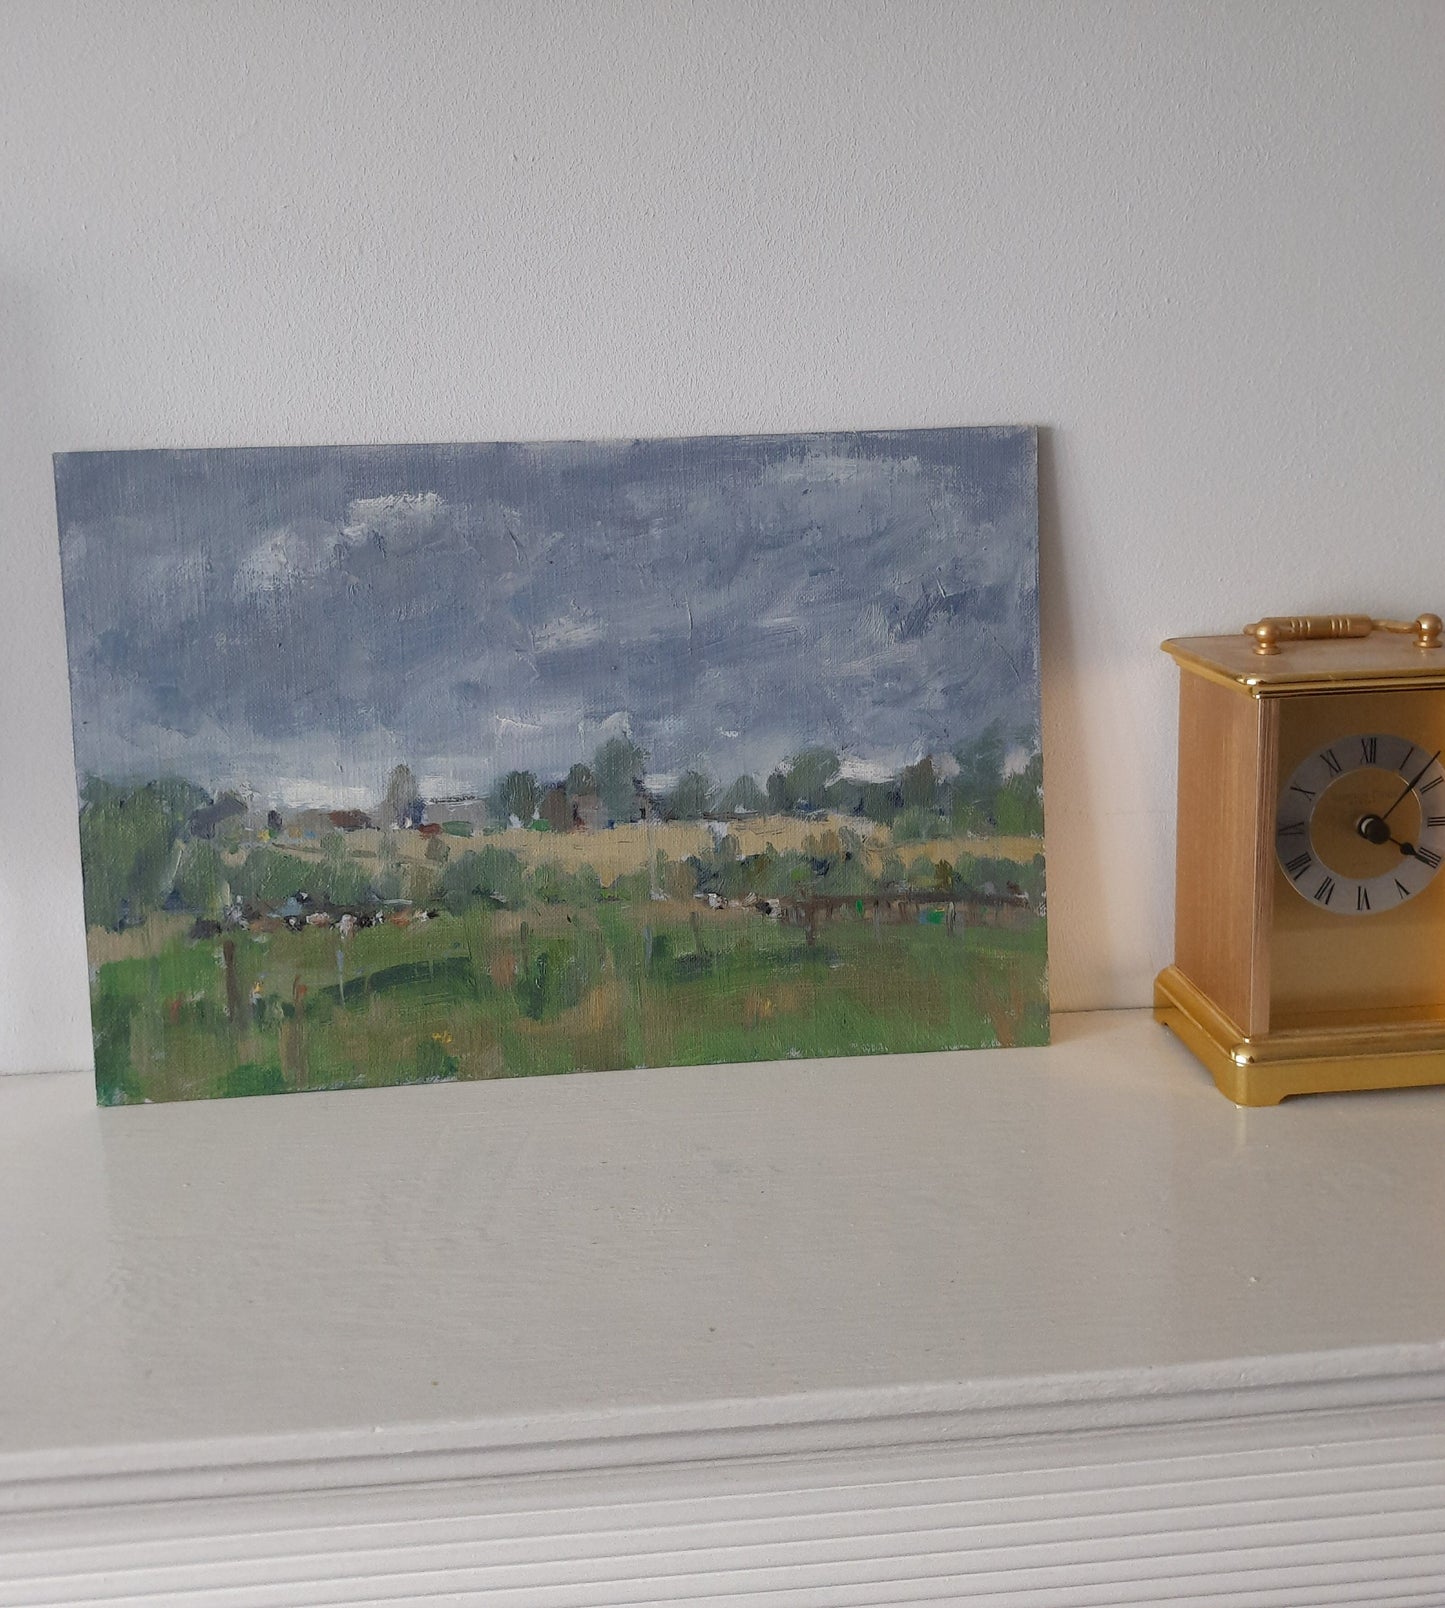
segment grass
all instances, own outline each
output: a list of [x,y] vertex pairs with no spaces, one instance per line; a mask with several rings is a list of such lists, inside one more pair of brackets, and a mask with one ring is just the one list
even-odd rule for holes
[[101,1100],[119,1102],[551,1073],[572,1070],[923,1050],[1044,1041],[1047,1036],[1046,954],[1043,918],[1009,911],[997,925],[960,925],[955,935],[925,918],[880,926],[848,914],[822,924],[810,945],[803,930],[741,909],[709,910],[697,901],[670,900],[514,911],[477,911],[410,925],[363,928],[343,943],[335,928],[236,934],[193,942],[173,929],[154,929],[143,952],[99,962],[93,987],[97,1080]]

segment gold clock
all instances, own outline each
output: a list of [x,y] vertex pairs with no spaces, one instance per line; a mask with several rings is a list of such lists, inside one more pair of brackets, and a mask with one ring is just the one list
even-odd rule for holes
[[1234,636],[1172,639],[1163,645],[1181,668],[1175,959],[1155,980],[1155,1014],[1203,1060],[1221,1091],[1241,1105],[1267,1105],[1299,1093],[1445,1083],[1445,681],[1441,620],[1428,614],[1406,623],[1351,616],[1265,619]]

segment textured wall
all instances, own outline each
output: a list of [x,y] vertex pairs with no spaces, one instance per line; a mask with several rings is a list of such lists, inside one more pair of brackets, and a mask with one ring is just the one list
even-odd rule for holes
[[50,452],[75,448],[651,434],[1020,421],[1043,425],[1045,722],[1054,1002],[1060,1008],[1140,1003],[1171,946],[1174,680],[1155,643],[1170,632],[1233,629],[1258,612],[1352,607],[1392,613],[1445,605],[1439,518],[1444,501],[1445,8],[1434,4],[749,4],[80,4],[11,0],[0,6],[0,534],[9,582],[0,645],[0,1068],[49,1069],[88,1061],[85,970]]

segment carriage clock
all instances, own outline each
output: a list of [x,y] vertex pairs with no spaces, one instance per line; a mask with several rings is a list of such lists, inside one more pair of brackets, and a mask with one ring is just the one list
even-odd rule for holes
[[1355,616],[1264,619],[1237,635],[1172,639],[1162,645],[1180,667],[1175,961],[1155,979],[1155,1014],[1206,1064],[1221,1092],[1240,1105],[1270,1105],[1294,1094],[1445,1083],[1445,654],[1440,617],[1425,613],[1407,624]]

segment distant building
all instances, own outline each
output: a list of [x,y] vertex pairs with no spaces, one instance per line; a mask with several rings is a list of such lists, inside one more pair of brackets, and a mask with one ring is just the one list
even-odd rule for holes
[[214,837],[217,827],[227,820],[246,815],[246,804],[233,794],[224,794],[214,802],[192,812],[187,821],[187,831],[192,838],[207,840]]
[[573,829],[573,810],[564,784],[559,783],[546,788],[543,792],[538,807],[538,818],[555,832],[567,832]]
[[492,811],[486,800],[475,795],[449,796],[428,800],[427,811],[433,820],[442,823],[444,827],[449,823],[465,823],[474,830],[482,830],[492,824]]
[[594,792],[575,795],[571,803],[571,830],[594,831],[604,829],[608,824],[600,799]]

